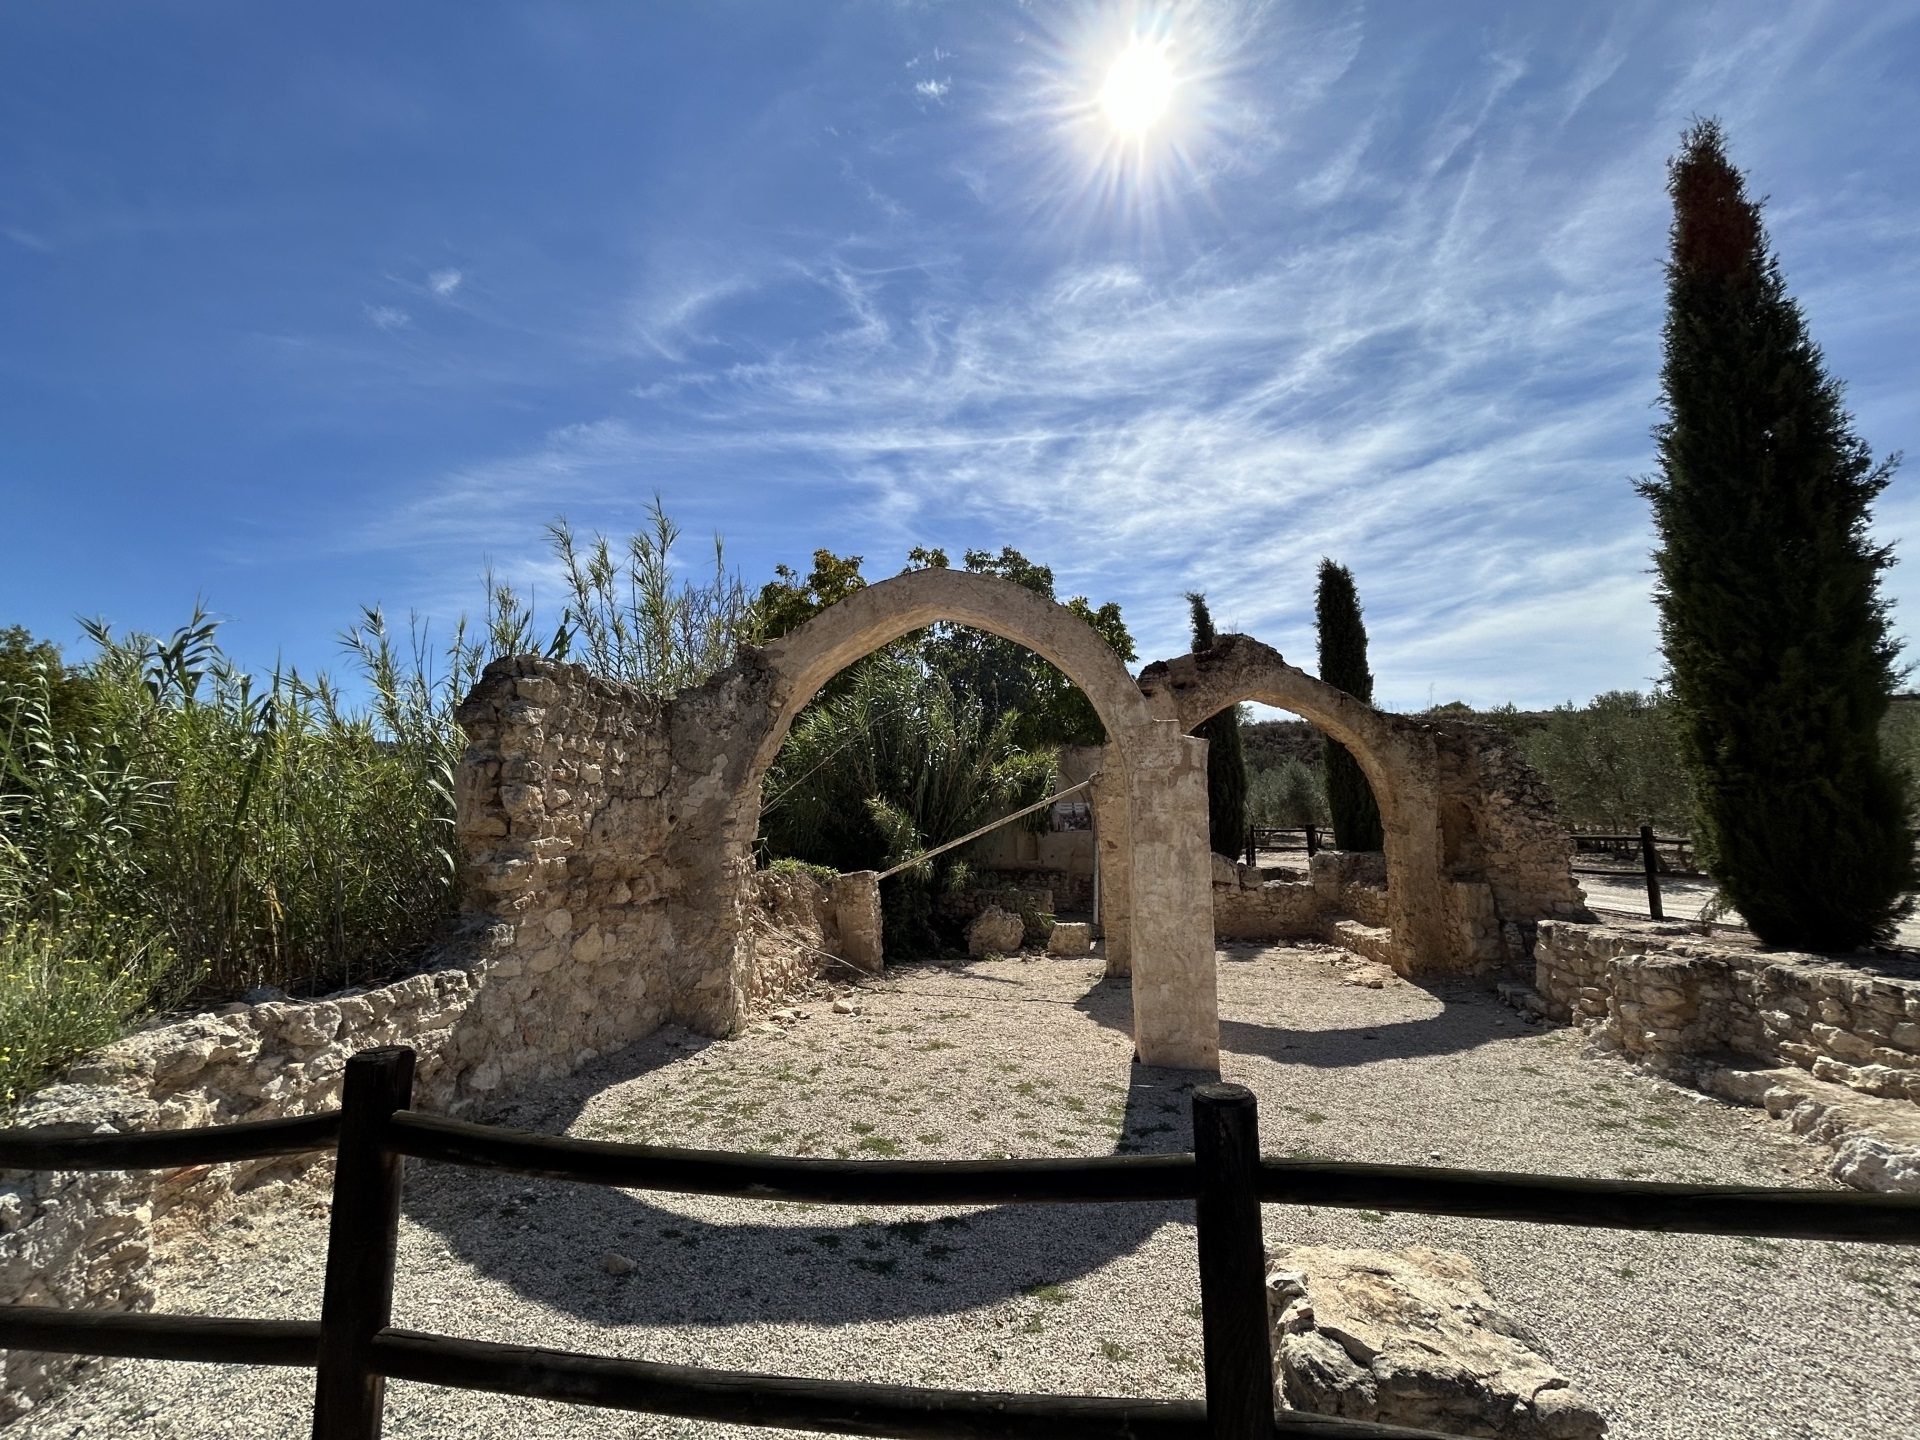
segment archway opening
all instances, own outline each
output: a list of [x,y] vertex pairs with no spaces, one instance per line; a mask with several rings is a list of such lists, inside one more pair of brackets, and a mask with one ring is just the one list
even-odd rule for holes
[[[1078,782],[1095,746],[1114,795],[1126,797],[1130,759],[1153,722],[1122,660],[1132,650],[1116,609],[1097,611],[1080,600],[1062,606],[1041,590],[994,575],[927,565],[844,594],[762,652],[781,679],[775,718],[751,772],[764,856],[878,871],[901,870],[882,891],[889,954],[906,955],[950,945],[967,901],[961,896],[983,860],[1015,858],[972,844],[941,848]],[[1071,825],[1079,814],[1042,808],[1027,823],[1048,830]],[[1035,916],[1060,907],[1050,894],[1023,906]],[[1097,865],[1090,857],[1068,869],[1086,872]]]
[[941,620],[880,645],[830,677],[795,713],[783,742],[762,776],[756,863],[889,873],[881,885],[884,948],[895,959],[964,949],[966,925],[989,904],[1022,917],[1028,941],[1044,942],[1052,919],[1096,920],[1098,879],[1089,784],[1101,765],[1108,733],[1090,699],[1062,670],[1025,645],[973,626]]

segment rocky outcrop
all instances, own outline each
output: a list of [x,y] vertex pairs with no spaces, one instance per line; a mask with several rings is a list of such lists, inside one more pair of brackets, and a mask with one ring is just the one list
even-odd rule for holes
[[1319,1414],[1505,1440],[1596,1440],[1606,1428],[1603,1418],[1551,1363],[1537,1334],[1492,1300],[1471,1260],[1457,1253],[1415,1247],[1399,1252],[1303,1246],[1275,1251],[1267,1278],[1278,1400],[1287,1407]]

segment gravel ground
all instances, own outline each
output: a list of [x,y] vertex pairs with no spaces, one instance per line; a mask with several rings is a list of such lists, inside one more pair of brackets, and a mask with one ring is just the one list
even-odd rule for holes
[[[395,1321],[403,1326],[652,1359],[794,1374],[1003,1389],[1200,1396],[1194,1233],[1183,1206],[1139,1205],[906,1212],[655,1196],[420,1167],[409,1172]],[[952,1158],[1187,1148],[1186,1076],[1131,1066],[1126,986],[1100,980],[1097,962],[1035,958],[901,969],[861,994],[862,1015],[837,1015],[819,998],[798,1018],[717,1043],[670,1029],[495,1118],[506,1124],[590,1136],[791,1153]],[[1434,1244],[1469,1253],[1492,1289],[1545,1337],[1558,1364],[1610,1417],[1614,1437],[1875,1437],[1920,1433],[1920,1253],[1902,1249],[1658,1235],[1268,1207],[1269,1243]],[[1269,1152],[1574,1174],[1823,1186],[1823,1154],[1757,1113],[1722,1105],[1580,1052],[1570,1032],[1533,1030],[1480,990],[1352,983],[1380,971],[1318,946],[1223,951],[1220,967],[1225,1075],[1256,1090]],[[306,1372],[118,1361],[19,1425],[24,1437],[295,1436],[306,1433],[311,1380]],[[325,1216],[280,1200],[170,1241],[162,1253],[160,1309],[262,1316],[317,1315]],[[717,1436],[721,1427],[394,1384],[386,1421],[389,1436]],[[602,1267],[608,1250],[639,1262],[622,1277]]]

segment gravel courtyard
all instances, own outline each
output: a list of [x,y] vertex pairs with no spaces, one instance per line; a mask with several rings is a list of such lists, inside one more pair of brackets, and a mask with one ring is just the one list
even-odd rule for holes
[[[1195,1246],[1187,1207],[1154,1205],[905,1212],[647,1195],[422,1167],[409,1170],[395,1323],[454,1334],[729,1368],[967,1387],[1200,1396]],[[953,1158],[1187,1148],[1186,1078],[1131,1065],[1126,984],[1101,981],[1097,962],[1036,958],[903,968],[859,994],[860,1015],[835,1014],[823,998],[724,1043],[669,1030],[493,1118],[525,1128],[606,1138],[803,1154]],[[1616,1437],[1874,1437],[1920,1433],[1920,1250],[1623,1233],[1269,1206],[1269,1243],[1432,1244],[1469,1253],[1495,1294],[1545,1336],[1557,1364],[1602,1408]],[[1353,983],[1382,973],[1323,946],[1241,947],[1221,953],[1223,1073],[1257,1092],[1268,1152],[1572,1174],[1824,1186],[1823,1154],[1773,1122],[1581,1054],[1576,1035],[1530,1028],[1481,990]],[[307,1433],[307,1372],[118,1361],[17,1427],[23,1437],[298,1436]],[[289,1318],[317,1316],[325,1214],[308,1202],[256,1203],[207,1231],[173,1236],[162,1249],[160,1308]],[[394,1384],[386,1429],[391,1436],[706,1436],[720,1427]],[[609,1273],[608,1251],[638,1262],[630,1274]]]

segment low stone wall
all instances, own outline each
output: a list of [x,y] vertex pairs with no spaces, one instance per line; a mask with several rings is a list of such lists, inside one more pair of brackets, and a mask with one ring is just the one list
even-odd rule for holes
[[[175,1129],[306,1115],[335,1106],[347,1057],[366,1048],[405,1043],[419,1051],[415,1093],[420,1109],[446,1114],[475,1109],[506,1089],[569,1071],[597,1057],[606,1026],[591,1011],[601,1001],[629,998],[621,1023],[635,1040],[662,1022],[644,962],[617,976],[579,953],[536,966],[495,932],[468,935],[437,957],[432,969],[375,989],[346,991],[312,1002],[237,1003],[128,1036],[70,1068],[63,1080],[30,1096],[8,1123],[61,1135]],[[146,1271],[154,1225],[207,1212],[235,1194],[331,1169],[325,1154],[163,1171],[88,1173],[0,1172],[0,1303],[44,1304],[77,1309],[141,1309],[152,1301]],[[807,874],[760,873],[747,929],[754,959],[745,989],[760,1004],[790,992],[845,956],[856,969],[877,969],[879,915],[871,876],[842,876],[830,886]],[[74,1360],[28,1352],[0,1352],[0,1425],[27,1411],[77,1366]]]
[[1029,938],[1038,943],[1046,938],[1045,926],[1037,918],[1056,914],[1056,898],[1053,891],[1043,885],[999,883],[976,886],[937,895],[934,902],[935,913],[943,921],[964,929],[977,917],[989,909],[996,908],[1024,916],[1036,917],[1037,922],[1028,926]]
[[1513,1001],[1554,1020],[1588,1028],[1597,1043],[1669,1078],[1788,1119],[1796,1131],[1835,1148],[1830,1174],[1859,1188],[1920,1193],[1920,993],[1920,966],[1895,961],[1896,974],[1817,955],[1732,949],[1662,926],[1639,927],[1542,922],[1536,939],[1534,988],[1501,986]]
[[1638,928],[1543,921],[1535,945],[1535,986],[1551,1019],[1591,1026],[1621,1051],[1659,1071],[1685,1075],[1703,1059],[1733,1054],[1770,1063],[1788,1062],[1821,1079],[1868,1094],[1920,1101],[1920,975],[1886,975],[1841,960],[1807,954],[1745,951]]
[[1321,939],[1341,943],[1334,929],[1343,924],[1386,933],[1387,897],[1384,857],[1377,853],[1321,851],[1310,859],[1308,880],[1277,879],[1273,870],[1236,863],[1216,854],[1213,890],[1216,939],[1244,940]]

